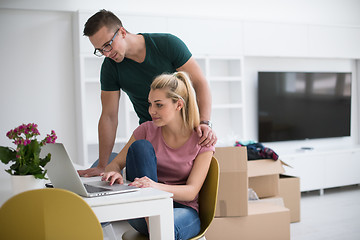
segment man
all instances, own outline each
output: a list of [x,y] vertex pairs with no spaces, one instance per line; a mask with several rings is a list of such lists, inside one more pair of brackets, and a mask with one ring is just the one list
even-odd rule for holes
[[120,20],[111,11],[101,10],[88,19],[85,25],[84,31],[84,35],[89,37],[90,41],[95,48],[94,54],[98,56],[105,56],[100,75],[102,112],[100,118],[98,127],[99,137],[99,162],[96,167],[85,170],[78,171],[81,176],[95,176],[101,174],[104,170],[107,164],[114,145],[118,120],[118,114],[120,95],[120,89],[127,93],[139,118],[139,124],[151,120],[148,110],[148,95],[152,81],[157,76],[163,73],[169,73],[177,71],[183,71],[188,73],[192,81],[193,86],[196,92],[200,115],[200,125],[196,130],[201,138],[199,144],[206,146],[214,145],[217,140],[216,134],[212,131],[210,119],[211,111],[211,95],[209,86],[199,66],[186,46],[180,39],[170,34],[151,33],[133,34],[128,32],[123,26]]

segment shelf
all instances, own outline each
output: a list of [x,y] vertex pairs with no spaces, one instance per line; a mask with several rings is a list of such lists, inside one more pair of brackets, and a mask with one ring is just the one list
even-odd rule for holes
[[85,83],[100,84],[100,78],[95,77],[93,78],[87,78],[85,79]]
[[233,146],[236,140],[242,140],[244,137],[244,127],[243,129],[244,123],[243,112],[241,108],[233,109],[219,108],[215,108],[217,109],[213,109],[211,119],[212,119],[214,131],[216,132],[218,138],[218,142],[217,146]]
[[219,82],[210,82],[210,86],[212,97],[212,104],[215,105],[222,105],[227,104],[231,105],[236,104],[242,104],[243,102],[242,86],[242,82],[238,81],[230,82],[217,81]]
[[218,59],[214,58],[216,59],[210,59],[209,62],[209,76],[214,77],[212,76],[216,76],[220,77],[223,76],[232,77],[237,76],[241,76],[241,63],[240,59]]

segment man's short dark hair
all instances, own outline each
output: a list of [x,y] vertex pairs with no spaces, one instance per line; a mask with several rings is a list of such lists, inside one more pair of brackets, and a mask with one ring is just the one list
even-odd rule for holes
[[108,11],[104,9],[102,9],[88,19],[84,26],[83,36],[88,36],[88,37],[92,36],[97,32],[103,27],[105,26],[109,29],[115,31],[121,27],[123,27],[121,20],[114,14],[110,11]]

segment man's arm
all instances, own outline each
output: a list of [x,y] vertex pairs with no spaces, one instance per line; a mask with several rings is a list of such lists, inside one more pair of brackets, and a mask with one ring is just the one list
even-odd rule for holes
[[90,177],[93,176],[97,176],[104,172],[106,166],[114,145],[116,135],[116,131],[118,123],[118,116],[120,95],[120,91],[102,91],[101,94],[102,112],[100,117],[98,126],[99,142],[99,163],[97,167],[84,170],[79,170],[78,172],[80,176]]
[[[185,64],[177,69],[177,71],[183,71],[188,73],[192,82],[194,89],[195,89],[200,113],[200,121],[209,121],[211,116],[211,109],[212,101],[210,88],[204,75],[202,72],[200,67],[196,61],[192,56]],[[201,138],[200,141],[203,146],[207,145],[208,146],[216,144],[217,138],[215,133],[207,124],[200,124],[200,126],[196,129],[198,133]]]

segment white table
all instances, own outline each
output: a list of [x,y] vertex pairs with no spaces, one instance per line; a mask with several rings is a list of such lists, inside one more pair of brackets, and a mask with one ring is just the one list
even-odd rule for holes
[[83,198],[91,207],[97,216],[100,222],[104,222],[131,219],[149,216],[150,239],[166,239],[164,240],[174,239],[173,205],[172,194],[170,193],[150,188],[146,188],[136,192],[99,197],[89,198]]
[[[100,222],[104,222],[124,220],[142,217],[149,217],[150,239],[163,240],[167,240],[174,239],[173,205],[172,195],[174,194],[150,188],[146,188],[135,192],[90,198],[83,198],[92,208]],[[0,185],[0,206],[9,198],[12,196],[10,185],[10,181],[6,184],[3,180]]]

